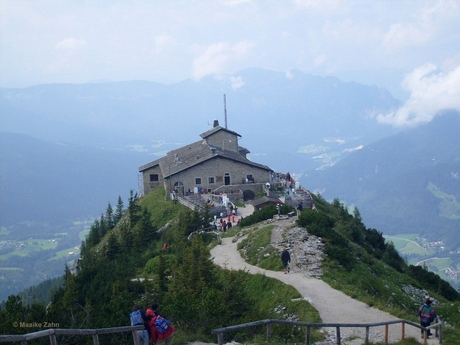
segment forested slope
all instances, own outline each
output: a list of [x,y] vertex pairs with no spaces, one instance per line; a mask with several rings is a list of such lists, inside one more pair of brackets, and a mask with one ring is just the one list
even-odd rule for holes
[[[63,276],[64,284],[55,291],[48,306],[38,303],[23,307],[18,296],[10,296],[0,316],[1,334],[27,333],[38,329],[12,328],[13,321],[45,319],[58,324],[60,328],[96,328],[121,326],[129,323],[128,316],[134,301],[145,308],[155,302],[160,304],[160,310],[178,327],[177,344],[194,340],[215,341],[210,332],[214,328],[269,318],[280,318],[276,311],[282,305],[301,321],[320,322],[319,315],[306,300],[299,301],[300,294],[291,287],[264,276],[253,276],[243,271],[229,271],[218,268],[210,261],[209,246],[215,244],[215,235],[206,233],[188,238],[189,234],[209,223],[211,217],[207,211],[190,210],[177,203],[164,200],[164,190],[158,189],[138,200],[132,192],[127,210],[108,211],[94,223],[86,240],[82,245],[78,274],[74,275],[67,268]],[[380,270],[383,266],[387,275],[398,274],[409,283],[425,289],[440,301],[457,301],[442,309],[450,324],[458,325],[459,320],[448,309],[458,306],[458,293],[439,278],[420,268],[407,266],[391,244],[385,244],[380,232],[365,227],[357,210],[351,216],[337,199],[331,204],[315,197],[318,212],[307,211],[299,218],[299,225],[306,226],[308,231],[325,240],[325,266],[331,268],[325,277],[330,285],[335,284],[345,290],[353,286],[350,278],[360,274],[363,279],[381,274]],[[286,335],[294,342],[305,336],[301,330],[280,327],[274,330],[274,338],[285,339]],[[273,217],[276,212],[273,206],[253,215],[257,222]],[[237,332],[231,338],[240,341],[250,338],[257,343],[257,333]],[[378,292],[367,296],[376,307],[383,303]],[[394,306],[404,316],[403,302],[394,300]],[[124,343],[131,340],[121,337],[102,341]],[[360,285],[351,293],[360,295],[366,287]],[[371,285],[379,292],[376,279]],[[163,249],[163,242],[169,243],[168,249]],[[316,339],[320,339],[321,334],[315,334]],[[244,222],[250,224],[250,216]],[[233,231],[240,231],[236,226]]]

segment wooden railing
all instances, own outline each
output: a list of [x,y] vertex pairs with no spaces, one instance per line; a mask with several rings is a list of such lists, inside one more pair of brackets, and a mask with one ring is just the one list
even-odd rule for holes
[[[306,327],[305,345],[309,345],[312,341],[311,336],[311,328],[336,328],[336,333],[337,345],[341,345],[341,328],[365,328],[365,337],[364,344],[369,342],[370,327],[384,326],[384,342],[388,344],[389,329],[388,325],[401,323],[401,339],[405,339],[405,325],[407,324],[423,330],[435,329],[435,335],[438,339],[440,345],[442,342],[442,321],[438,318],[436,323],[427,327],[423,327],[416,323],[405,320],[399,320],[384,322],[365,324],[354,324],[332,323],[313,323],[281,320],[269,319],[221,328],[212,330],[212,334],[217,334],[219,345],[224,345],[224,333],[263,325],[267,325],[267,342],[270,341],[272,333],[272,326],[277,324]],[[427,332],[425,332],[424,343],[427,344]]]
[[144,329],[144,326],[127,326],[121,327],[95,329],[51,329],[20,335],[0,335],[0,342],[21,342],[21,345],[26,345],[27,341],[48,336],[51,345],[58,345],[57,336],[61,335],[76,336],[92,336],[94,345],[99,345],[99,335],[106,334],[132,332],[134,344],[137,344],[136,330],[140,330]]
[[[384,322],[365,324],[320,323],[312,323],[271,319],[262,320],[243,324],[226,327],[212,330],[212,334],[217,334],[219,345],[224,345],[224,333],[230,332],[263,325],[267,325],[267,341],[270,341],[272,333],[272,326],[277,324],[306,327],[306,332],[305,345],[311,344],[311,328],[336,328],[336,333],[337,345],[341,345],[341,328],[365,328],[365,343],[369,342],[370,328],[375,327],[384,326],[384,342],[388,344],[389,332],[389,325],[394,324],[401,324],[401,339],[405,339],[405,325],[407,324],[422,330],[426,330],[435,329],[435,333],[440,345],[442,342],[442,321],[438,318],[436,323],[430,326],[425,328],[416,323],[405,320],[399,320]],[[133,338],[133,342],[137,345],[137,337],[135,331],[144,329],[144,326],[127,326],[122,327],[95,329],[50,329],[22,335],[0,335],[0,342],[21,342],[21,345],[27,345],[27,341],[48,336],[51,345],[58,345],[57,336],[61,335],[76,336],[92,336],[94,345],[99,345],[99,335],[129,332],[132,332]],[[424,343],[427,344],[426,331],[425,333]]]

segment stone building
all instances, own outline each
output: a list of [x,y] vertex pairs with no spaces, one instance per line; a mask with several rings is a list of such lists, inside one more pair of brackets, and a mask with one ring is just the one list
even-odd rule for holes
[[215,119],[213,128],[201,134],[201,140],[168,152],[166,156],[139,167],[139,172],[142,173],[142,178],[144,194],[147,194],[154,189],[161,186],[165,188],[167,198],[174,198],[174,194],[178,195],[224,193],[244,193],[244,199],[251,199],[264,184],[271,181],[273,171],[267,166],[250,161],[246,156],[249,152],[246,148],[239,146],[238,139],[242,135],[221,126]]

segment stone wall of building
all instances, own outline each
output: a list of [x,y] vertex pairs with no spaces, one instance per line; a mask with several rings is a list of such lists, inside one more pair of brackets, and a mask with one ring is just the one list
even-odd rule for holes
[[206,138],[207,143],[212,146],[220,147],[226,150],[234,151],[238,151],[238,139],[237,135],[228,132],[223,130],[221,130],[217,132]]
[[[171,186],[174,186],[176,182],[181,182],[184,187],[184,192],[194,192],[194,187],[199,187],[203,190],[213,190],[223,185],[240,184],[245,181],[248,176],[252,176],[254,182],[264,183],[270,180],[269,172],[263,169],[238,162],[233,161],[219,157],[216,157],[177,174],[173,175],[170,182]],[[201,185],[196,183],[198,178],[201,179]],[[226,181],[226,177],[228,177],[227,184]]]
[[[143,188],[145,196],[147,194],[154,189],[158,187],[163,187],[165,182],[160,168],[159,165],[158,165],[144,171],[142,176],[143,182]],[[158,177],[158,181],[151,181],[150,175],[157,175]]]

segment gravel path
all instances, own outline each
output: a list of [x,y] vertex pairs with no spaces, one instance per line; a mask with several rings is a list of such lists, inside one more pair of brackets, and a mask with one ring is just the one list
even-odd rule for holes
[[[397,318],[388,313],[370,307],[362,302],[355,300],[341,292],[334,289],[320,279],[306,277],[303,273],[298,271],[287,274],[280,272],[266,270],[249,264],[244,261],[237,249],[237,244],[245,237],[241,237],[237,242],[232,242],[233,238],[223,238],[221,244],[212,249],[211,253],[214,263],[226,269],[237,270],[245,270],[253,274],[264,274],[293,286],[311,305],[317,309],[324,323],[375,323],[384,321],[397,320]],[[365,335],[365,328],[341,328],[342,344],[354,345],[363,344]],[[278,243],[280,234],[288,227],[292,226],[292,219],[288,220],[279,220],[274,222],[275,227],[272,233],[272,242]],[[395,342],[401,339],[401,324],[389,325],[389,343]],[[384,342],[384,326],[370,328],[370,340]],[[405,337],[413,337],[419,341],[424,342],[420,337],[420,330],[409,325],[405,325]],[[329,335],[325,344],[336,344],[335,328],[323,329]],[[428,339],[428,344],[439,344],[438,338]]]

